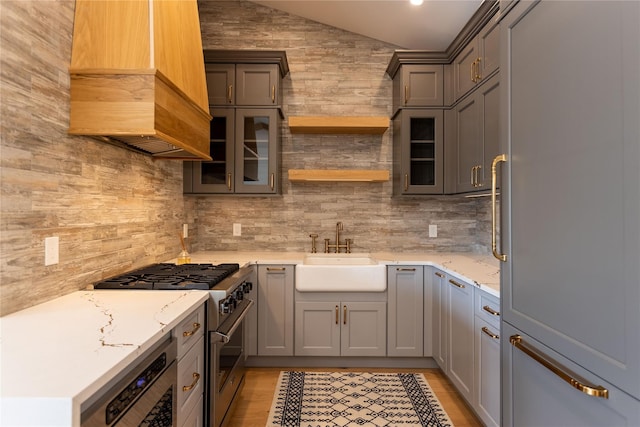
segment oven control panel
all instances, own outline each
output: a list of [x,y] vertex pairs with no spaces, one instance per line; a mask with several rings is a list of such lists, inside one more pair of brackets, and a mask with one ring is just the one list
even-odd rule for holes
[[232,313],[237,307],[240,301],[244,299],[245,294],[248,294],[253,288],[253,283],[245,281],[228,294],[225,298],[219,301],[219,313],[224,315]]

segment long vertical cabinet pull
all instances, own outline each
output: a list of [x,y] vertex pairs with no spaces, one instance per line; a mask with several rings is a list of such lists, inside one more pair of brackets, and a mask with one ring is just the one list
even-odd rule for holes
[[274,190],[275,186],[275,174],[273,173],[271,173],[270,178],[270,186],[271,190]]
[[335,324],[338,325],[339,323],[339,307],[337,304],[335,307]]
[[227,187],[229,191],[232,191],[232,175],[233,174],[229,173],[227,175]]
[[405,85],[404,88],[404,104],[407,105],[408,101],[408,85]]
[[343,324],[346,325],[347,323],[347,307],[345,304],[343,307]]
[[272,103],[275,103],[275,99],[276,89],[275,85],[272,85],[271,97]]
[[409,183],[409,178],[408,174],[405,174],[404,179],[404,191],[408,191]]
[[497,220],[496,216],[497,214],[496,208],[497,204],[496,200],[497,190],[497,167],[498,163],[507,161],[506,154],[502,154],[496,157],[495,157],[492,163],[492,184],[491,191],[492,213],[492,252],[495,258],[496,258],[503,262],[506,262],[507,258],[506,254],[502,254],[497,251],[497,238],[496,236]]
[[231,85],[228,86],[227,95],[228,103],[230,103],[231,105],[232,102],[233,86]]

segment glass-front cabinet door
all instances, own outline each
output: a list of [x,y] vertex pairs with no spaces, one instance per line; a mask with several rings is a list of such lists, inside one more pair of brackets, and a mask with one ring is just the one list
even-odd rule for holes
[[236,159],[235,182],[235,192],[240,193],[276,193],[278,185],[277,168],[277,159],[276,161],[279,122],[276,109],[236,109],[236,146],[235,151]]
[[394,155],[394,162],[394,194],[443,194],[443,188],[443,114],[441,110],[419,110],[403,109],[394,120],[394,141],[395,149],[400,151],[400,156]]
[[192,178],[192,193],[232,193],[234,189],[234,159],[235,155],[234,144],[234,124],[235,108],[219,108],[210,110],[213,117],[210,123],[210,154],[213,161],[189,162],[192,172],[189,176],[185,171],[185,180]]

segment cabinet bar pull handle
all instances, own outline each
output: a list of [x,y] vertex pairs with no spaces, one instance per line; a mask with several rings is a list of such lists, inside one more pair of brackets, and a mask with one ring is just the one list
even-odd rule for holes
[[408,102],[408,87],[406,84],[404,87],[404,104],[406,105]]
[[449,279],[449,282],[453,285],[459,288],[464,289],[466,286],[452,279]]
[[494,316],[499,316],[500,314],[500,312],[493,310],[490,306],[486,305],[484,307],[483,305],[483,310],[489,313]]
[[229,191],[233,190],[232,189],[232,175],[233,174],[229,173],[227,175],[227,186]]
[[415,272],[416,270],[416,268],[399,268],[395,269],[398,271],[402,271]]
[[200,378],[200,374],[195,372],[192,374],[193,378],[193,382],[188,386],[183,386],[183,391],[186,392],[194,388],[198,382]]
[[338,325],[339,323],[339,307],[337,304],[335,307],[335,324]]
[[470,77],[471,81],[475,83],[475,69],[474,71],[476,61],[474,61],[471,63],[470,70]]
[[273,172],[270,176],[270,186],[271,190],[274,190],[275,184],[275,175]]
[[284,267],[267,267],[267,271],[284,271],[287,269]]
[[498,163],[502,162],[506,162],[507,159],[505,154],[502,154],[494,158],[491,169],[492,179],[491,193],[492,211],[492,252],[495,258],[496,258],[505,263],[507,259],[507,254],[500,254],[497,250],[497,242],[496,235],[497,221],[496,217],[497,213],[496,208],[497,182],[497,167]]
[[484,333],[490,337],[497,340],[500,338],[499,335],[495,334],[492,332],[486,327],[482,327],[481,329],[483,333]]
[[343,324],[346,325],[347,323],[347,307],[345,304],[343,307]]
[[477,58],[476,63],[476,82],[480,81],[482,78],[481,74],[480,73],[480,66],[481,58]]
[[193,329],[190,331],[184,331],[183,333],[183,337],[188,337],[193,335],[198,331],[201,326],[201,324],[196,322],[194,323],[193,324]]
[[271,95],[272,103],[275,103],[275,97],[276,89],[274,84],[272,87]]
[[442,278],[444,278],[444,274],[443,274],[439,272],[435,272],[434,274],[439,277]]
[[232,103],[232,85],[230,85],[229,84],[227,93],[228,103]]
[[474,172],[475,172],[477,166],[473,166],[471,169],[470,176],[470,184],[474,187],[476,187],[476,184],[474,176],[475,176]]
[[408,174],[405,174],[405,180],[404,191],[408,191],[409,181]]
[[523,341],[521,335],[512,335],[509,342],[515,347],[548,369],[573,387],[585,394],[606,399],[609,397],[607,389],[601,386],[591,384],[586,380],[538,350]]
[[483,185],[484,184],[479,181],[479,172],[482,168],[482,165],[477,165],[476,168],[476,174],[475,178],[476,186],[478,187],[482,187]]

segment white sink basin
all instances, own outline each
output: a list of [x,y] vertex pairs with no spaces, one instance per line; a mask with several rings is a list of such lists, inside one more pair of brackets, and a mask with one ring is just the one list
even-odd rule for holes
[[301,292],[382,292],[386,290],[386,266],[379,263],[368,254],[310,254],[305,256],[302,264],[296,265],[295,272],[296,289]]

